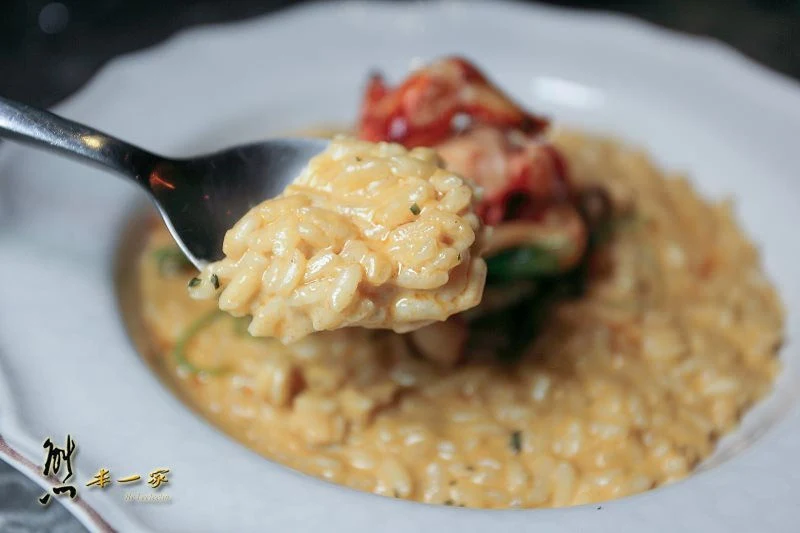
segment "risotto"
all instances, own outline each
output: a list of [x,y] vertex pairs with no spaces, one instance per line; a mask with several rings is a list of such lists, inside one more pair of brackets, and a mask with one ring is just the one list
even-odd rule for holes
[[[601,501],[644,491],[685,477],[713,450],[718,439],[736,427],[745,411],[768,391],[779,368],[777,353],[783,337],[783,312],[778,296],[761,269],[757,250],[736,224],[730,202],[712,203],[701,198],[683,176],[661,172],[642,152],[609,139],[561,129],[547,130],[547,122],[516,107],[467,61],[450,58],[415,73],[395,89],[372,77],[356,132],[363,140],[403,144],[409,157],[433,158],[421,145],[434,146],[450,169],[480,184],[485,193],[468,209],[469,188],[450,206],[447,188],[437,186],[432,172],[428,200],[415,200],[401,187],[401,202],[386,209],[407,223],[438,212],[467,219],[471,208],[493,232],[481,237],[479,224],[469,220],[445,245],[449,260],[436,267],[451,274],[430,285],[400,287],[412,291],[441,290],[464,264],[483,266],[475,257],[475,242],[485,240],[486,285],[480,305],[409,333],[354,327],[323,331],[334,322],[315,324],[310,306],[297,309],[309,321],[291,343],[250,334],[273,330],[286,339],[288,335],[275,324],[258,325],[261,308],[286,299],[279,284],[249,300],[221,301],[221,307],[257,317],[232,317],[212,300],[189,300],[185,286],[195,275],[162,226],[154,223],[139,263],[138,280],[142,316],[151,342],[148,358],[167,382],[198,412],[238,440],[272,460],[335,483],[391,497],[438,504],[479,508],[558,507]],[[352,233],[359,249],[339,257],[344,270],[356,264],[369,283],[367,250],[381,251],[357,230]],[[235,229],[225,243],[229,259],[246,253]],[[473,304],[471,297],[436,314],[437,320]],[[410,234],[399,240],[410,254],[418,253],[421,245]],[[365,319],[343,307],[339,326]],[[230,289],[236,281],[236,268],[216,274]],[[303,245],[272,239],[289,254]],[[261,231],[267,219],[261,218],[245,233]],[[470,293],[469,278],[454,293]],[[408,200],[418,201],[419,214],[410,212]],[[333,231],[321,239],[340,238]]]
[[486,263],[476,254],[482,225],[473,208],[473,188],[462,178],[441,168],[437,154],[429,148],[415,148],[409,151],[399,144],[377,143],[337,137],[323,153],[313,158],[298,178],[279,196],[254,207],[226,233],[223,246],[225,258],[206,267],[200,276],[189,281],[190,294],[199,299],[219,297],[219,308],[237,316],[252,315],[248,330],[252,335],[275,337],[288,344],[312,332],[352,326],[409,331],[478,305],[486,277]]
[[[317,333],[287,347],[278,341],[251,337],[208,301],[189,301],[184,292],[192,273],[164,270],[164,246],[172,246],[168,233],[160,227],[154,229],[140,263],[140,281],[144,317],[154,340],[153,362],[194,408],[243,443],[272,459],[302,471],[354,488],[426,502],[475,507],[555,507],[598,501],[639,492],[686,476],[698,462],[711,453],[718,438],[735,427],[742,413],[767,391],[778,368],[775,354],[782,336],[782,309],[776,294],[761,272],[756,250],[736,226],[728,203],[714,205],[701,200],[683,177],[663,175],[640,153],[602,139],[561,132],[553,139],[566,155],[577,179],[591,181],[602,175],[611,188],[636,198],[635,218],[619,223],[606,251],[615,268],[590,284],[586,298],[557,306],[539,336],[520,360],[508,366],[473,360],[453,369],[416,357],[402,335],[387,331],[354,329]],[[191,328],[200,321],[210,322],[206,329]]]

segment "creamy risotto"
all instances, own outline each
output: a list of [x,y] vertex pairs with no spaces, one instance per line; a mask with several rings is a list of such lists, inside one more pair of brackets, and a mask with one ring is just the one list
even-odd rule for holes
[[313,158],[298,178],[279,196],[254,207],[226,234],[223,246],[225,259],[212,264],[188,284],[192,296],[199,299],[219,297],[219,308],[237,316],[253,315],[248,330],[252,335],[280,338],[284,343],[293,342],[312,332],[354,326],[391,329],[403,333],[473,307],[480,301],[486,276],[486,264],[477,254],[482,224],[473,210],[473,187],[459,176],[443,169],[435,152],[429,148],[416,148],[410,151],[398,144],[376,143],[337,137],[323,153]]
[[[730,202],[711,203],[698,196],[685,177],[661,172],[643,153],[614,141],[567,130],[545,131],[545,123],[514,108],[468,62],[450,59],[413,75],[396,90],[372,78],[357,132],[364,140],[401,142],[409,150],[420,144],[435,146],[449,167],[481,184],[487,192],[474,209],[495,230],[486,243],[488,275],[482,302],[477,307],[411,333],[356,327],[311,333],[290,344],[249,334],[247,318],[234,318],[211,300],[190,300],[185,286],[196,274],[183,261],[165,229],[155,223],[140,259],[138,280],[143,318],[151,339],[150,361],[188,404],[232,436],[272,460],[336,483],[384,495],[431,503],[482,508],[556,507],[601,501],[647,490],[685,477],[711,452],[719,438],[736,427],[743,413],[768,391],[779,366],[776,356],[783,334],[783,313],[777,294],[763,274],[756,249],[736,224]],[[464,112],[473,120],[464,130],[450,119]],[[439,188],[424,207],[432,210],[444,202]],[[397,212],[410,221],[420,215]],[[391,126],[400,116],[406,127]],[[423,86],[415,99],[407,95]]]

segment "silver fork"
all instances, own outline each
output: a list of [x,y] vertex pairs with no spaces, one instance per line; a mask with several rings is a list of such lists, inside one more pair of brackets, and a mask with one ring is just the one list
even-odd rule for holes
[[191,262],[199,268],[222,257],[222,243],[226,231],[253,206],[280,193],[299,173],[311,157],[323,151],[329,141],[318,139],[273,139],[262,142],[238,146],[214,153],[179,159],[160,156],[94,129],[43,110],[0,97],[0,137],[29,144],[97,165],[133,180],[150,195],[174,239]]

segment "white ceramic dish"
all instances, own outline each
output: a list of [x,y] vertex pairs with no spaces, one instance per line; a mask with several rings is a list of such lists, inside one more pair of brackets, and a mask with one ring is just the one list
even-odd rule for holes
[[[49,435],[62,442],[68,432],[78,441],[77,476],[83,505],[69,506],[90,529],[132,531],[485,531],[489,530],[582,531],[624,533],[644,531],[796,531],[800,474],[795,458],[800,445],[800,413],[795,405],[800,357],[795,340],[800,330],[800,279],[796,274],[800,243],[792,234],[799,223],[800,91],[797,85],[749,62],[715,42],[675,35],[624,18],[494,2],[440,2],[421,4],[320,4],[249,22],[188,31],[151,50],[115,61],[57,111],[166,154],[187,154],[310,125],[353,120],[367,70],[379,66],[397,80],[413,61],[455,52],[472,58],[525,105],[566,122],[613,133],[646,147],[666,166],[689,170],[702,191],[711,196],[735,193],[745,228],[762,244],[767,270],[779,286],[788,309],[788,342],[781,353],[786,365],[773,396],[747,417],[744,425],[696,475],[678,484],[624,500],[563,510],[479,511],[417,504],[360,493],[303,476],[253,454],[194,415],[157,380],[131,346],[119,314],[113,275],[120,235],[141,194],[122,180],[40,152],[7,145],[0,150],[0,435],[0,452],[35,479],[43,457],[40,442]],[[162,466],[170,467],[169,505],[123,503],[124,489],[90,490],[83,485],[100,466],[117,476]]]

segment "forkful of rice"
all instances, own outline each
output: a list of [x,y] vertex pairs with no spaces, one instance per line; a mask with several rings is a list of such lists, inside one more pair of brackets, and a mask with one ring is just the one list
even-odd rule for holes
[[444,169],[435,151],[429,148],[406,149],[399,144],[336,138],[323,153],[316,156],[282,194],[253,208],[227,232],[223,245],[224,259],[208,265],[190,284],[190,294],[196,298],[218,298],[220,308],[236,316],[253,316],[248,329],[251,335],[275,337],[288,344],[314,332],[354,326],[408,332],[474,307],[480,302],[486,277],[486,265],[480,254],[484,239],[484,226],[475,212],[475,187],[468,181]]

